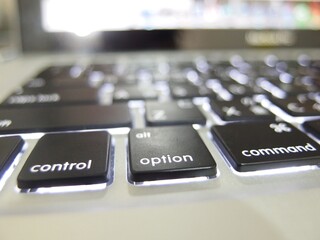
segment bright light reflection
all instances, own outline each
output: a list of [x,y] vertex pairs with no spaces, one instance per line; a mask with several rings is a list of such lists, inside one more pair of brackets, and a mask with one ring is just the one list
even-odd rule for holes
[[25,133],[27,134],[22,134],[21,137],[25,140],[39,139],[45,135],[45,133]]
[[171,179],[161,180],[150,181],[138,182],[134,182],[128,181],[131,183],[136,186],[161,186],[170,185],[194,183],[207,181],[211,179],[217,178],[221,175],[220,174],[219,170],[217,170],[216,176],[213,177],[205,176],[190,178]]
[[320,167],[315,165],[308,165],[306,166],[289,167],[283,168],[273,169],[263,170],[248,172],[238,172],[232,168],[233,173],[239,176],[246,177],[261,176],[265,176],[283,174],[287,174],[301,172],[313,170],[318,169],[320,169]]
[[[147,29],[152,23],[149,18],[155,14],[161,14],[160,9],[164,10],[169,9],[170,11],[182,13],[189,12],[192,7],[192,0],[178,0],[174,1],[168,0],[157,1],[139,0],[132,1],[122,0],[113,1],[109,0],[42,0],[41,4],[42,10],[42,25],[45,30],[51,32],[72,32],[81,37],[87,36],[94,32],[100,31],[111,30],[136,29]],[[172,20],[168,22],[165,18],[161,18],[160,26],[165,23],[167,25],[172,24]]]
[[198,177],[196,178],[189,178],[177,179],[163,180],[151,181],[139,182],[135,182],[132,184],[139,186],[162,186],[167,185],[182,184],[196,182],[201,182],[205,181],[209,179],[208,177]]
[[53,187],[41,188],[36,189],[33,191],[34,190],[27,191],[29,190],[19,190],[22,192],[32,193],[39,194],[50,194],[69,193],[76,192],[91,191],[95,191],[102,190],[106,189],[107,185],[107,183],[103,183],[101,184],[84,185],[72,186]]

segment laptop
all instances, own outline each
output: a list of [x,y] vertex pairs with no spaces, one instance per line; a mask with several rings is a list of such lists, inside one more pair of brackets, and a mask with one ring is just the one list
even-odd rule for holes
[[0,70],[0,184],[0,239],[269,239],[319,239],[318,223],[320,219],[320,126],[320,1],[227,1],[205,0],[150,1],[50,0],[3,1],[0,18],[1,34],[11,32],[1,46],[1,51],[19,54],[3,54]]

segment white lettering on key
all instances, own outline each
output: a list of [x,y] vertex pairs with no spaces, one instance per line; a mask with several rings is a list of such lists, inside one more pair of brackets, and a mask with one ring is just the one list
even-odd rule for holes
[[57,93],[53,93],[51,94],[47,94],[29,95],[22,95],[12,96],[8,99],[8,103],[11,104],[27,104],[40,103],[44,103],[59,102],[61,99],[60,95]]
[[93,160],[88,160],[88,162],[71,163],[67,162],[60,164],[61,163],[53,164],[35,165],[30,168],[30,172],[35,173],[42,172],[40,173],[50,172],[48,171],[53,172],[70,171],[74,170],[74,169],[79,171],[87,169],[87,170],[91,169],[92,161]]
[[188,155],[176,156],[171,157],[170,155],[162,155],[161,157],[157,157],[145,158],[140,159],[140,164],[145,166],[146,165],[150,165],[153,167],[154,167],[160,164],[169,164],[174,163],[189,162],[193,162],[193,160],[192,156]]
[[152,116],[154,120],[167,120],[166,112],[163,110],[153,110],[151,113]]
[[143,133],[138,133],[136,134],[136,138],[140,139],[151,138],[151,133],[149,132],[141,132]]
[[317,151],[317,149],[309,143],[308,143],[304,146],[300,146],[302,145],[296,146],[281,147],[269,148],[258,149],[244,150],[242,151],[242,155],[246,157],[258,156],[273,155],[283,154],[296,153],[302,152]]
[[0,120],[0,128],[5,128],[9,127],[12,123],[12,121],[8,119],[3,119],[5,120]]

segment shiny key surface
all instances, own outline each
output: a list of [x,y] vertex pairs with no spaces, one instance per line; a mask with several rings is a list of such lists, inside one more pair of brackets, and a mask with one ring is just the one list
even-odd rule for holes
[[291,167],[307,165],[320,165],[320,148],[319,144],[294,127],[287,123],[281,122],[263,122],[247,123],[234,123],[221,126],[213,126],[211,131],[221,150],[229,162],[235,170],[242,172],[271,169],[276,168]]
[[177,101],[160,102],[150,101],[146,102],[146,117],[147,125],[152,126],[177,125],[188,124],[200,124],[204,125],[206,123],[206,119],[197,107],[189,100],[181,100]]
[[101,131],[95,132],[67,133],[48,134],[41,138],[28,158],[19,175],[17,181],[18,187],[22,189],[34,189],[42,187],[51,187],[106,183],[111,180],[108,176],[111,146],[111,137],[107,132]]
[[16,108],[12,108],[0,109],[0,134],[15,133],[44,132],[67,130],[76,130],[100,128],[127,127],[131,126],[131,118],[128,106],[125,104],[115,104],[110,106],[90,105],[64,106],[45,108],[47,107],[25,108],[18,109]]
[[5,106],[9,106],[20,107],[29,106],[52,105],[59,105],[78,104],[99,103],[98,95],[99,91],[94,88],[87,88],[81,87],[83,88],[44,88],[40,90],[38,89],[27,89],[17,93],[11,95],[0,105]]
[[142,182],[162,180],[188,178],[203,177],[210,178],[215,177],[217,172],[216,163],[197,132],[190,126],[178,126],[174,127],[159,127],[139,129],[134,129],[130,131],[129,136],[129,181],[134,182]]
[[320,139],[320,119],[316,119],[318,120],[307,121],[305,122],[303,126],[304,126],[304,127],[307,131],[312,133],[313,135],[317,136],[318,139]]

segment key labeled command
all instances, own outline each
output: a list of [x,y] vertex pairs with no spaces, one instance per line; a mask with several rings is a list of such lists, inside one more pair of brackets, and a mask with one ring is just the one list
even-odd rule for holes
[[300,131],[288,123],[282,122],[247,122],[245,123],[234,123],[221,126],[212,126],[212,133],[220,148],[233,168],[239,172],[243,172],[300,166],[316,165],[320,165],[320,148],[319,144],[310,138],[304,133]]
[[134,129],[129,132],[129,181],[135,183],[142,183],[148,181],[202,177],[213,178],[217,175],[216,163],[197,132],[192,126],[178,126],[174,127],[159,127],[139,129]]
[[22,189],[34,189],[42,187],[50,187],[95,184],[111,182],[110,175],[110,161],[111,137],[106,131],[97,131],[95,132],[64,133],[48,134],[40,139],[27,160],[18,177],[18,187]]

